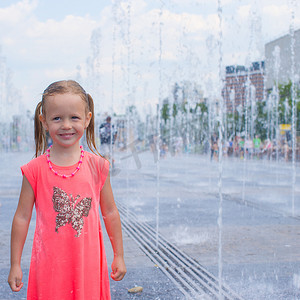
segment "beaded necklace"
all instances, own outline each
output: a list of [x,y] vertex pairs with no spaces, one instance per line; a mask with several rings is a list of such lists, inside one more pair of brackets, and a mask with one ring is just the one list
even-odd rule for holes
[[61,174],[54,170],[54,169],[51,163],[50,158],[50,149],[52,148],[52,144],[47,150],[46,157],[47,157],[47,161],[49,166],[49,168],[54,174],[63,178],[73,177],[79,170],[81,166],[83,161],[82,160],[84,156],[84,151],[82,146],[80,146],[81,152],[81,154],[80,159],[76,168],[70,175]]

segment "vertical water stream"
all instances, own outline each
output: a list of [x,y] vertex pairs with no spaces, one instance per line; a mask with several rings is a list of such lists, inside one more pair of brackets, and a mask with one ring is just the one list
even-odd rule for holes
[[296,108],[297,102],[296,98],[295,75],[295,31],[294,27],[295,21],[295,15],[296,1],[294,0],[290,0],[291,14],[290,34],[291,38],[291,46],[290,44],[291,52],[291,79],[292,83],[291,87],[292,109],[292,145],[292,215],[295,216],[295,196],[296,174],[296,120]]
[[218,146],[219,150],[219,170],[218,183],[219,199],[218,222],[218,269],[219,291],[219,300],[223,299],[225,297],[222,295],[223,275],[223,260],[222,256],[223,246],[222,248],[223,240],[223,200],[222,187],[223,165],[223,106],[224,108],[223,98],[221,93],[222,89],[222,67],[223,69],[222,63],[223,55],[222,50],[223,52],[222,45],[223,40],[222,23],[222,7],[221,0],[218,0],[218,9],[219,31],[218,45],[219,55],[218,67],[219,79],[219,86],[218,84],[219,92],[219,110],[218,112],[219,122],[218,126],[219,136]]
[[158,249],[159,239],[159,222],[160,200],[160,147],[161,131],[160,122],[161,124],[160,112],[162,97],[162,30],[163,22],[162,24],[163,5],[163,1],[161,1],[160,9],[159,13],[158,26],[159,49],[158,66],[159,64],[158,70],[159,74],[159,89],[158,94],[157,117],[157,136],[156,147],[157,151],[156,174],[156,246]]

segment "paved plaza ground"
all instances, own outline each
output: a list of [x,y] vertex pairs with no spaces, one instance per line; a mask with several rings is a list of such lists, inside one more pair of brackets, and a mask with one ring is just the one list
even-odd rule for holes
[[[210,161],[208,156],[185,154],[177,156],[168,155],[157,163],[150,151],[138,155],[135,160],[124,153],[115,153],[115,165],[118,171],[112,175],[111,180],[116,201],[137,215],[139,221],[153,227],[171,243],[197,261],[218,278],[221,272],[223,281],[243,299],[300,299],[300,172],[299,164],[261,160],[242,160],[234,158],[224,158],[222,171],[217,161]],[[125,258],[127,263],[128,272],[123,282],[111,282],[112,299],[184,299],[177,285],[156,266],[139,247],[128,233],[124,231]],[[22,153],[3,153],[4,160],[0,172],[0,217],[1,221],[0,236],[0,299],[26,299],[26,284],[22,292],[15,294],[11,293],[6,282],[9,268],[9,245],[11,221],[17,204],[21,180],[21,174],[19,167],[30,159],[33,154],[26,152]],[[35,217],[33,217],[23,257],[24,280],[27,280]],[[143,292],[139,294],[129,294],[127,290],[137,285],[144,287]],[[106,235],[105,240],[109,265],[113,255]]]

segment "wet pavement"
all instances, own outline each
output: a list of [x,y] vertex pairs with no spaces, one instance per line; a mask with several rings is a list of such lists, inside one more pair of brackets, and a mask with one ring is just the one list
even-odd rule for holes
[[[208,156],[181,155],[176,157],[170,155],[156,163],[151,153],[147,152],[138,155],[140,163],[123,153],[116,153],[116,166],[119,170],[111,179],[115,198],[120,204],[124,205],[137,216],[140,222],[148,224],[188,255],[195,259],[217,278],[221,273],[223,281],[233,290],[245,299],[300,299],[300,188],[299,165],[293,166],[289,163],[262,161],[245,161],[233,158],[224,158],[222,177],[222,198],[219,194],[219,164],[215,161],[210,162]],[[125,256],[128,272],[122,282],[111,282],[112,299],[185,299],[177,285],[156,266],[134,240],[124,230],[124,240]],[[4,162],[0,174],[0,217],[1,221],[0,238],[0,299],[26,299],[26,287],[18,294],[11,293],[6,282],[9,269],[9,241],[11,221],[17,204],[21,180],[20,166],[31,158],[30,153],[4,153]],[[23,254],[24,283],[27,280],[34,223],[34,215]],[[136,294],[129,294],[127,290],[135,286],[143,286],[143,292]],[[108,239],[105,234],[106,251],[110,265],[112,256]],[[194,299],[203,299],[199,296]]]

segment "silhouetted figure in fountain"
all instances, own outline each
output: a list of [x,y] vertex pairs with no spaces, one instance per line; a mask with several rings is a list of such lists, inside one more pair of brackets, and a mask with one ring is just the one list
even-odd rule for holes
[[245,158],[244,157],[245,141],[243,137],[241,137],[239,141],[239,154],[241,159]]
[[253,140],[249,137],[251,136],[248,136],[245,142],[246,157],[248,158],[252,158],[253,150]]
[[[111,117],[107,115],[106,122],[101,124],[99,128],[100,137],[101,145],[101,153],[105,158],[109,160],[111,157],[114,143],[117,137],[117,133],[114,129],[114,125],[111,124]],[[113,157],[111,163],[113,164]]]
[[255,135],[254,139],[253,139],[254,155],[254,156],[258,158],[260,157],[261,147],[261,140],[258,135]]
[[218,149],[218,138],[216,133],[214,133],[211,137],[211,155],[210,159],[212,160],[213,158],[217,159]]
[[284,159],[286,162],[290,160],[289,159],[290,149],[288,144],[287,141],[284,141],[282,147],[282,151]]
[[265,144],[264,142],[264,147],[262,151],[262,152],[267,154],[267,158],[270,159],[272,158],[273,146],[273,145],[270,139],[266,139]]

